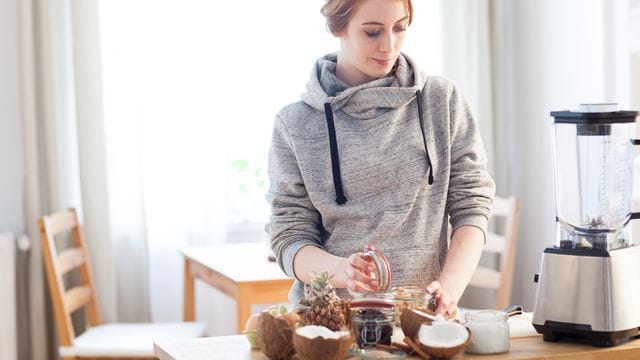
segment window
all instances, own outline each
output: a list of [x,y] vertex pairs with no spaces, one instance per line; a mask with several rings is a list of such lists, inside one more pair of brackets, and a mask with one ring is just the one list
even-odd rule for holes
[[[100,3],[106,122],[110,128],[111,144],[129,140],[138,150],[150,235],[168,221],[169,212],[161,211],[163,207],[186,209],[185,218],[170,221],[187,221],[206,234],[211,221],[232,230],[247,225],[267,222],[269,211],[264,195],[267,188],[266,162],[273,118],[280,108],[299,99],[315,59],[339,48],[339,41],[324,30],[325,22],[319,11],[322,1],[279,0],[275,2],[259,1],[207,1],[203,0],[161,1],[139,0],[109,0]],[[415,18],[404,49],[430,74],[440,74],[441,68],[440,0],[414,0]]]

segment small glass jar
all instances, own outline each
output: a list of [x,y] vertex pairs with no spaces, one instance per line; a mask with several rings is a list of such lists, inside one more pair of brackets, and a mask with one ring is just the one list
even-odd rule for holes
[[392,294],[387,292],[381,293],[365,293],[351,300],[350,304],[351,322],[351,332],[353,337],[359,348],[365,348],[374,346],[378,344],[391,345],[391,339],[393,334],[395,314],[395,305]]
[[399,287],[394,287],[392,290],[394,297],[396,308],[396,317],[395,322],[397,326],[400,326],[400,321],[401,315],[404,309],[416,309],[420,308],[435,311],[435,307],[434,298],[423,289],[416,286],[401,286]]
[[469,311],[465,313],[465,324],[471,332],[471,337],[469,345],[466,349],[466,352],[472,354],[495,354],[508,352],[510,343],[510,335],[507,312],[494,310],[480,310],[476,311]]

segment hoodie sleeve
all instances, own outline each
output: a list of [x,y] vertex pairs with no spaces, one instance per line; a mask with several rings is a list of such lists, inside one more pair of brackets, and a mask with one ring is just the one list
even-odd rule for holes
[[487,225],[491,212],[491,207],[495,191],[495,183],[487,171],[486,167],[487,159],[484,147],[478,131],[476,123],[465,100],[454,86],[449,97],[449,107],[451,126],[451,149],[450,184],[448,192],[447,207],[453,232],[462,225],[471,225],[480,228],[485,235],[486,240]]
[[290,277],[296,278],[293,267],[293,260],[296,254],[303,246],[310,245],[320,247],[321,231],[321,218],[319,213],[312,204],[303,181],[293,147],[283,119],[277,115],[274,124],[268,162],[268,170],[270,186],[266,196],[271,208],[271,217],[266,229],[270,237],[270,242],[277,261],[282,270]]

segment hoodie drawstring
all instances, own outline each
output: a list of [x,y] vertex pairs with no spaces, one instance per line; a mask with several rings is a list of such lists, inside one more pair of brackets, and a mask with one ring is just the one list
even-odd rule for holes
[[[344,193],[342,184],[338,150],[335,127],[332,108],[330,103],[325,103],[324,106],[329,136],[329,140],[333,179],[336,196],[336,202],[338,205],[342,205],[346,203],[347,199]],[[426,159],[428,168],[428,184],[432,185],[434,181],[433,172],[433,168],[429,153],[424,130],[423,119],[423,112],[421,100],[421,90],[416,90],[416,99],[418,110],[419,121],[423,143],[426,155]]]
[[434,180],[433,175],[433,168],[432,163],[430,158],[427,144],[425,134],[423,122],[423,112],[421,100],[421,91],[417,89],[416,94],[416,100],[418,109],[419,121],[422,137],[426,155],[427,165],[429,170],[428,177],[428,185],[432,185]]
[[333,179],[336,196],[336,203],[339,205],[343,205],[347,200],[344,194],[341,179],[339,159],[336,135],[333,113],[330,103],[325,103],[324,105],[329,135],[329,141],[332,167]]

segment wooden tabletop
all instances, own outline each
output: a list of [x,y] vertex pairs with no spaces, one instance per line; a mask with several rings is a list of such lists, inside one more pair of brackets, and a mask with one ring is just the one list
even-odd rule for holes
[[276,263],[267,260],[270,251],[266,243],[254,243],[227,244],[212,246],[193,246],[181,250],[185,258],[197,262],[210,269],[214,269],[218,273],[237,283],[246,282],[282,280],[291,280],[282,271]]
[[[509,353],[488,356],[482,355],[459,354],[452,359],[476,359],[517,360],[531,359],[582,360],[586,359],[591,360],[625,360],[640,359],[640,339],[612,348],[599,348],[582,344],[558,342],[560,343],[543,342],[542,337],[538,335],[511,339]],[[268,358],[259,350],[251,349],[247,339],[242,335],[167,341],[154,344],[154,354],[161,360],[199,360],[228,359],[251,360],[264,360]],[[408,359],[420,359],[412,356]]]

